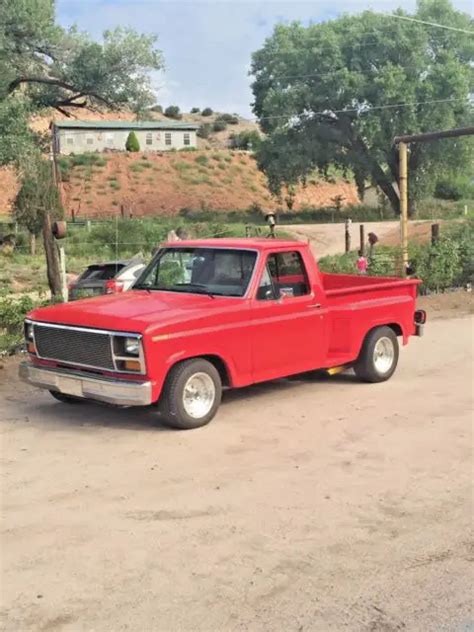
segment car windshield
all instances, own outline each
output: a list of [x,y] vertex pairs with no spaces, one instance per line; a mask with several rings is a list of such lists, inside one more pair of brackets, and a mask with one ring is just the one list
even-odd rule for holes
[[214,248],[203,248],[177,247],[163,249],[144,271],[135,284],[133,289],[162,290],[179,292],[238,297],[244,296],[251,278],[257,255],[254,251]]

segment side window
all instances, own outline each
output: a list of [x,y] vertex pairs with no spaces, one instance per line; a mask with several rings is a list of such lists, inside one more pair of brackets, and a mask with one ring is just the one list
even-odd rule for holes
[[[258,298],[276,298],[268,294],[268,289],[272,289],[277,298],[282,295],[290,297],[304,296],[310,293],[308,280],[305,267],[302,259],[300,253],[293,251],[288,252],[270,254],[267,263],[267,269],[262,278],[258,293]],[[264,296],[265,291],[261,289],[264,283],[266,275],[269,277],[270,282]]]
[[274,300],[278,297],[275,296],[275,291],[269,271],[268,266],[266,266],[263,273],[258,289],[257,294],[257,300]]
[[190,134],[188,133],[184,133],[183,138],[183,142],[184,146],[190,146]]
[[151,132],[147,132],[146,135],[146,145],[152,145],[153,143],[153,136]]
[[165,135],[165,145],[170,146],[172,145],[172,136],[171,132],[166,132]]

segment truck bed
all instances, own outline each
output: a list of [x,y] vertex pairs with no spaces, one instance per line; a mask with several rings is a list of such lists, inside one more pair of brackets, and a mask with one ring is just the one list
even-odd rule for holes
[[327,297],[340,297],[355,293],[374,292],[391,289],[397,290],[414,287],[420,283],[418,279],[402,279],[398,277],[390,277],[326,273],[320,273],[322,285]]

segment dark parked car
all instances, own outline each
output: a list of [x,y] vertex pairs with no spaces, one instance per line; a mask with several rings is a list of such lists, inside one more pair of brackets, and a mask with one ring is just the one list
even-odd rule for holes
[[136,257],[130,260],[115,261],[91,265],[73,282],[69,286],[69,300],[71,301],[103,294],[111,294],[117,292],[122,292],[128,290],[134,283],[146,264],[141,258]]

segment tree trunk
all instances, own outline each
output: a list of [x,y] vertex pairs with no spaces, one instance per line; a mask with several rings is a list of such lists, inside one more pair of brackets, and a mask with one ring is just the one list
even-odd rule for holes
[[51,224],[51,218],[49,212],[44,212],[43,229],[43,238],[47,267],[47,275],[49,287],[53,298],[62,298],[62,288],[59,261],[56,244],[52,233]]
[[400,200],[398,191],[394,187],[390,176],[386,174],[380,165],[372,156],[364,142],[360,137],[357,136],[352,139],[352,146],[364,159],[375,182],[387,197],[394,211],[398,214],[400,214]]
[[30,233],[29,236],[30,251],[30,255],[33,256],[36,254],[36,236],[34,233]]

